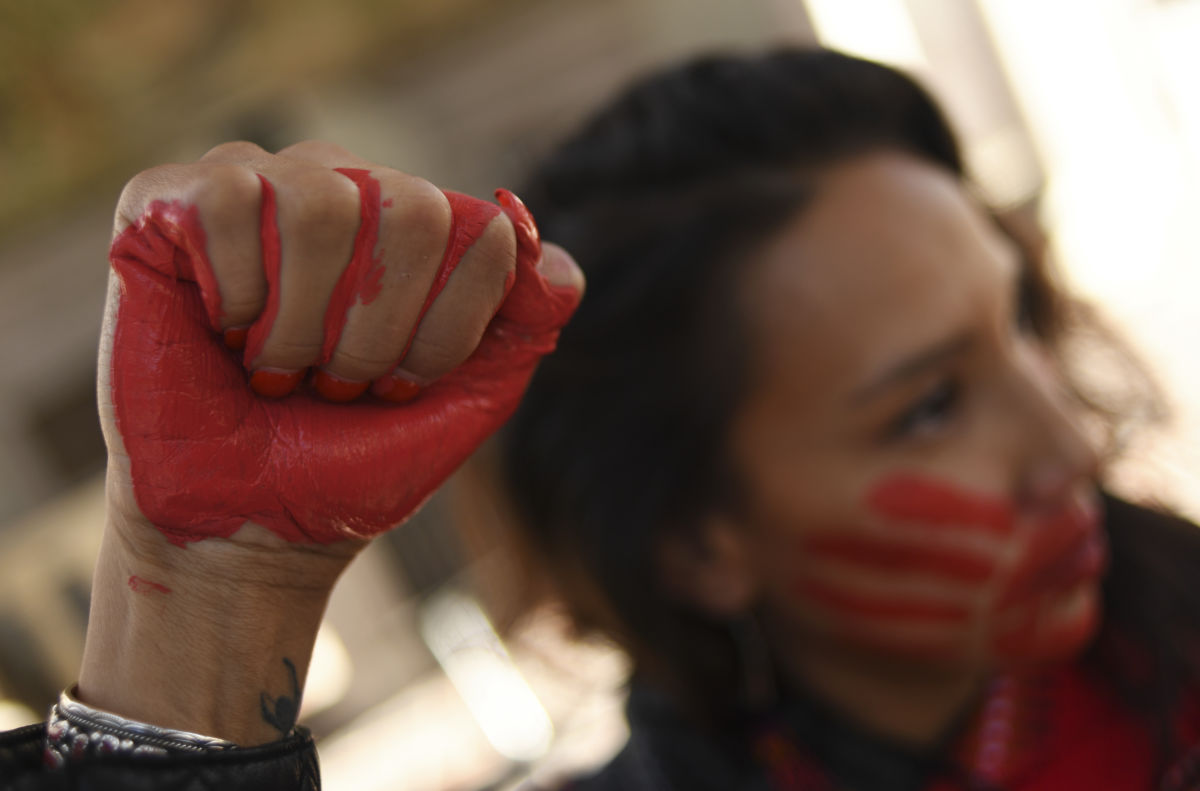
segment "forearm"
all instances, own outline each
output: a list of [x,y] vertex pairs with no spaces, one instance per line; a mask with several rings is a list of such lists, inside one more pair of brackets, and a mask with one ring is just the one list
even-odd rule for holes
[[[95,574],[89,626],[79,684],[80,701],[131,719],[222,738],[246,746],[277,740],[294,725],[316,633],[333,583],[352,555],[287,547],[282,558],[278,538],[251,524],[230,539],[211,539],[177,547],[167,542],[155,529],[110,516]],[[295,553],[306,553],[304,568],[297,570]]]

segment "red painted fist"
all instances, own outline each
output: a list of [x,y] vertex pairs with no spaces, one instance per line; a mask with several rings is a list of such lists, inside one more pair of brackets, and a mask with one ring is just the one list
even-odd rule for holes
[[543,253],[532,218],[516,198],[500,191],[500,206],[435,189],[427,182],[363,161],[327,144],[307,143],[271,155],[245,143],[219,147],[195,164],[161,167],[136,176],[122,196],[111,254],[112,282],[101,354],[100,402],[115,482],[130,489],[139,512],[176,544],[230,534],[251,521],[290,541],[327,543],[348,538],[367,538],[401,523],[513,412],[540,357],[553,349],[557,334],[579,301],[583,278],[567,254],[551,245]]

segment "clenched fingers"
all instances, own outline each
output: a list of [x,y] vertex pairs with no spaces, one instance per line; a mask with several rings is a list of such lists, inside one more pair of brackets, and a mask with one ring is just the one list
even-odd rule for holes
[[426,383],[447,373],[471,354],[512,283],[517,250],[511,221],[493,205],[442,192],[427,181],[362,160],[328,144],[303,143],[273,155],[245,142],[218,146],[194,164],[165,166],[142,173],[128,184],[117,211],[117,231],[156,215],[174,243],[189,252],[182,270],[169,274],[198,281],[214,329],[225,333],[229,345],[245,344],[244,361],[255,389],[265,395],[283,396],[297,386],[310,368],[315,368],[314,385],[325,398],[348,401],[371,384],[401,380]]

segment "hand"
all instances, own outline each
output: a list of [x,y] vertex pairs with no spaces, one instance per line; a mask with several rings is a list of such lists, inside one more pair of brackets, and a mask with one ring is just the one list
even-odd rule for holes
[[[562,249],[540,245],[532,219],[515,198],[500,192],[501,206],[441,191],[422,180],[370,163],[328,144],[304,143],[271,155],[248,143],[219,146],[198,162],[146,170],[127,185],[117,209],[98,388],[102,423],[109,449],[109,518],[96,575],[79,694],[84,701],[131,718],[254,744],[287,730],[277,711],[295,711],[326,596],[349,560],[373,536],[402,522],[513,411],[540,357],[549,351],[582,293],[582,275]],[[263,700],[287,702],[264,715]]]
[[[228,537],[251,520],[290,542],[325,544],[347,538],[368,538],[403,521],[514,409],[539,358],[549,350],[580,297],[581,276],[565,254],[555,249],[543,259],[534,224],[520,203],[502,194],[503,207],[440,191],[423,181],[358,159],[331,145],[307,143],[272,156],[246,143],[217,148],[196,164],[150,170],[131,181],[121,198],[112,253],[113,279],[102,351],[100,396],[106,437],[117,471],[128,461],[128,482],[141,515],[177,544],[214,536]],[[225,348],[218,333],[235,340],[246,327],[244,354]],[[373,380],[375,394],[349,406],[331,403],[360,395]],[[419,382],[422,392],[401,408],[385,399],[411,394]],[[301,386],[302,375],[311,367],[314,386]],[[538,263],[558,284],[538,275]]]

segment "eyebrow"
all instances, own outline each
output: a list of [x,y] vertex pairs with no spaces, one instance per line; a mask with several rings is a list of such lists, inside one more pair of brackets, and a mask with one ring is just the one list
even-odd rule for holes
[[856,390],[851,395],[851,401],[856,404],[872,399],[884,391],[902,382],[909,380],[962,354],[973,344],[974,338],[970,332],[963,332],[920,351],[906,358]]

